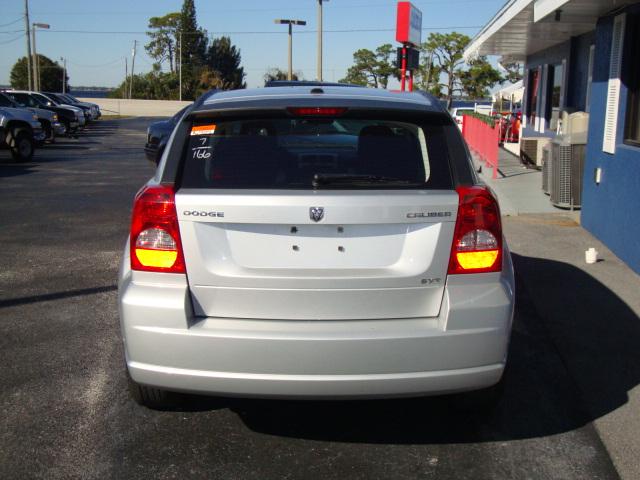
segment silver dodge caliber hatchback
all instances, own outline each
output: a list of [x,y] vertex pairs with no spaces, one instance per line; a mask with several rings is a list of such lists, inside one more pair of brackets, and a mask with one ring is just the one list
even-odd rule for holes
[[492,192],[477,179],[460,132],[438,100],[428,95],[318,84],[205,94],[177,123],[155,175],[135,196],[131,229],[119,277],[119,310],[131,390],[138,403],[161,407],[171,391],[238,397],[323,398],[360,398],[448,394],[475,390],[494,395],[506,364],[514,304],[514,277],[510,254],[502,233],[499,207]]

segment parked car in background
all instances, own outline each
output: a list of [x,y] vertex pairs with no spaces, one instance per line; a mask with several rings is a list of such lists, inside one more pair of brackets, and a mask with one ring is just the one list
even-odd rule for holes
[[44,140],[45,134],[37,117],[34,113],[24,109],[0,107],[0,127],[3,131],[4,141],[2,146],[9,148],[13,159],[20,162],[28,161],[33,157],[36,147],[36,143]]
[[471,113],[477,113],[489,116],[491,116],[494,114],[492,104],[471,103],[470,101],[462,105],[455,107],[451,108],[450,112],[452,117],[455,121],[460,129],[462,130],[463,124],[463,115]]
[[50,102],[51,102],[55,105],[70,108],[75,109],[79,111],[79,127],[82,128],[89,123],[91,119],[87,108],[84,108],[78,105],[72,105],[64,101],[56,99],[53,95],[49,95],[38,91],[37,95],[40,95],[45,98]]
[[51,143],[55,143],[55,137],[62,135],[66,132],[65,126],[59,122],[58,114],[49,110],[31,107],[27,107],[18,103],[5,93],[0,92],[0,107],[20,108],[24,108],[36,114],[44,132],[45,132],[45,141],[49,141]]
[[131,393],[140,404],[163,407],[171,390],[224,396],[327,399],[434,395],[466,392],[464,398],[478,405],[499,400],[501,380],[506,363],[515,300],[513,264],[502,232],[499,206],[493,193],[478,180],[458,129],[435,97],[424,93],[395,93],[384,90],[316,85],[266,88],[219,92],[198,102],[178,120],[155,175],[135,196],[130,233],[119,275],[119,312]]
[[86,117],[82,108],[74,106],[67,104],[61,104],[53,99],[50,98],[40,92],[28,92],[31,96],[38,99],[46,105],[53,107],[60,107],[70,109],[76,113],[78,124],[78,128],[83,128],[86,124]]
[[462,129],[463,121],[463,115],[466,113],[473,113],[475,108],[471,107],[460,107],[458,108],[453,108],[451,111],[451,115],[454,120],[460,129]]
[[58,114],[59,120],[65,127],[67,133],[72,134],[76,132],[79,126],[80,112],[76,109],[66,107],[62,107],[55,105],[45,97],[34,92],[11,90],[4,92],[18,103],[29,107],[46,109]]
[[66,98],[73,104],[80,104],[88,106],[93,108],[94,116],[96,119],[102,117],[99,105],[91,102],[82,101],[67,92],[66,94],[59,94]]
[[147,130],[147,141],[144,148],[147,159],[157,165],[163,153],[167,142],[175,126],[186,111],[192,105],[188,105],[180,110],[169,119],[154,122],[150,124]]
[[83,104],[70,99],[64,95],[56,93],[48,92],[43,92],[43,94],[52,100],[56,101],[60,106],[68,105],[76,107],[82,109],[88,123],[89,122],[97,119],[97,113],[94,108],[89,105]]

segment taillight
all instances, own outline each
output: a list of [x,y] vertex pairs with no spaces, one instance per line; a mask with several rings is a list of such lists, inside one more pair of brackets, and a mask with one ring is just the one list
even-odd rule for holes
[[287,109],[292,115],[299,116],[339,116],[343,114],[347,111],[347,108],[329,107],[291,107]]
[[497,201],[488,189],[484,187],[475,186],[471,187],[459,187],[457,191],[459,195],[459,206],[449,265],[449,274],[481,273],[486,272],[500,272],[502,265],[502,235],[500,213]]
[[135,197],[130,236],[130,248],[131,266],[132,270],[175,273],[185,273],[185,266],[179,231],[173,186],[147,186],[140,190]]

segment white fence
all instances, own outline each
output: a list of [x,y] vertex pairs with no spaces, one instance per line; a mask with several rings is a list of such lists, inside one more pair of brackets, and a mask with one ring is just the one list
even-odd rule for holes
[[99,105],[103,115],[121,115],[125,116],[158,117],[166,117],[171,116],[183,107],[192,103],[188,101],[137,100],[102,98],[80,98],[81,101],[91,102]]

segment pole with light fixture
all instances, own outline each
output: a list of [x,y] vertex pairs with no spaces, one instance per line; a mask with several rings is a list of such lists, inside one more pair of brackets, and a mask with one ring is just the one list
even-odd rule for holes
[[134,42],[132,50],[132,55],[131,76],[131,80],[129,86],[129,99],[132,99],[134,76],[134,71],[135,59],[137,47],[137,40],[134,40]]
[[40,75],[39,60],[36,47],[36,28],[45,29],[49,29],[51,25],[43,23],[32,23],[32,38],[34,61],[34,66],[33,64],[34,72],[34,91],[40,91],[41,85],[40,79]]
[[317,65],[317,80],[322,83],[323,79],[323,71],[322,73],[323,65],[323,8],[322,10],[323,1],[329,1],[327,0],[318,0],[318,28]]
[[62,85],[62,93],[65,94],[66,92],[66,59],[62,57],[60,57],[60,59],[63,64],[63,68]]
[[287,77],[290,82],[293,78],[292,53],[292,25],[299,25],[303,26],[306,25],[306,21],[301,20],[283,19],[275,19],[273,23],[280,24],[284,24],[288,25],[288,70]]

